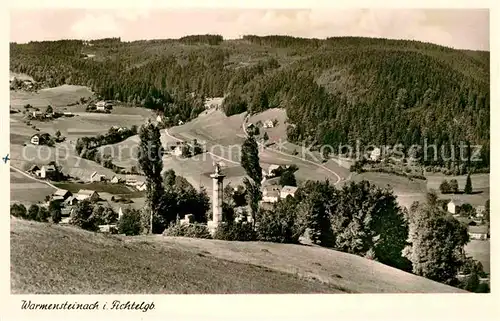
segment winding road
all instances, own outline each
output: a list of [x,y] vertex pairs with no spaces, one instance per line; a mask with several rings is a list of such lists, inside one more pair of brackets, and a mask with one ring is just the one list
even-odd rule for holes
[[[274,153],[290,158],[296,159],[300,161],[300,162],[304,162],[315,166],[329,173],[336,177],[337,181],[332,183],[335,185],[339,183],[345,179],[339,175],[334,171],[328,168],[322,164],[319,164],[313,161],[299,157],[299,156],[289,154],[278,150],[266,148],[262,143],[258,142],[259,146],[261,147],[270,153]],[[216,158],[221,159],[228,162],[233,164],[240,165],[240,162],[235,161],[207,151],[207,155],[208,154]],[[186,141],[176,137],[169,133],[168,129],[165,129],[165,134],[172,139],[181,142]],[[242,124],[242,126],[245,137],[248,137],[248,134],[246,130],[246,123],[248,119],[248,116],[246,116]]]

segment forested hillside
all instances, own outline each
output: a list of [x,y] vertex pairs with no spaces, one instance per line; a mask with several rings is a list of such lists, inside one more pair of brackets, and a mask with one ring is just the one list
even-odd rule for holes
[[[104,98],[165,111],[171,125],[180,120],[192,119],[202,112],[204,97],[226,97],[223,107],[227,115],[246,111],[256,112],[275,107],[285,108],[289,119],[288,139],[295,142],[304,141],[337,146],[347,144],[354,145],[357,139],[361,144],[392,145],[400,143],[407,148],[414,144],[435,144],[442,146],[458,145],[461,141],[475,145],[483,145],[481,162],[473,162],[472,168],[489,168],[489,119],[490,115],[489,74],[489,52],[477,52],[452,49],[422,42],[349,37],[320,39],[306,39],[283,36],[246,36],[238,40],[224,40],[218,35],[186,36],[178,40],[163,40],[124,42],[117,38],[86,42],[75,40],[21,44],[11,43],[11,71],[25,73],[48,86],[67,84],[87,85]],[[449,161],[438,158],[423,163],[451,166]]]

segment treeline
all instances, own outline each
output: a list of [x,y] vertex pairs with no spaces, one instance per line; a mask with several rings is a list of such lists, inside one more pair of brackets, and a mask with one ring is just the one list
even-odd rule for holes
[[[23,44],[11,44],[11,70],[30,75],[50,87],[64,83],[86,85],[106,99],[118,100],[125,103],[163,111],[170,126],[195,118],[202,110],[205,97],[226,97],[223,108],[227,115],[248,111],[254,113],[275,107],[285,108],[291,125],[287,137],[292,141],[336,146],[348,144],[353,146],[358,139],[362,144],[391,145],[402,143],[407,149],[414,144],[434,144],[444,149],[445,157],[431,155],[421,162],[425,165],[452,168],[463,165],[464,161],[457,156],[447,157],[451,153],[450,144],[457,146],[461,141],[475,145],[483,145],[481,161],[466,165],[472,169],[489,168],[489,118],[490,114],[489,73],[489,53],[457,50],[420,42],[352,37],[329,38],[324,40],[277,36],[260,37],[249,35],[240,40],[221,41],[218,35],[186,36],[177,42],[154,41],[127,43],[109,40],[102,43],[94,43],[93,50],[106,52],[98,59],[81,59],[82,41],[64,41]],[[215,48],[195,44],[218,42]]]
[[204,35],[192,35],[179,38],[179,42],[187,44],[201,44],[216,45],[220,44],[223,40],[223,37],[220,35],[213,35],[208,34]]

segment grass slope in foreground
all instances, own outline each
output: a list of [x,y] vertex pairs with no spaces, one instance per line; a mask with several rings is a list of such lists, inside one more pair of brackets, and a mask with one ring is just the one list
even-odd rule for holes
[[331,293],[382,292],[462,292],[457,289],[415,276],[357,256],[315,247],[255,242],[230,242],[157,236],[125,237],[91,233],[80,229],[27,221],[11,218],[11,292],[17,294],[60,294],[185,293]]

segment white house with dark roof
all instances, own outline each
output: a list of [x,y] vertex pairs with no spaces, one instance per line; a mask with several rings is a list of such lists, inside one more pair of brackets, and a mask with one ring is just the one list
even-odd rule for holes
[[112,177],[110,181],[110,182],[115,184],[120,182],[120,181],[119,177],[115,175],[115,176]]
[[458,214],[460,206],[461,206],[465,203],[461,200],[457,199],[452,199],[447,205],[447,209],[449,213],[454,214]]

